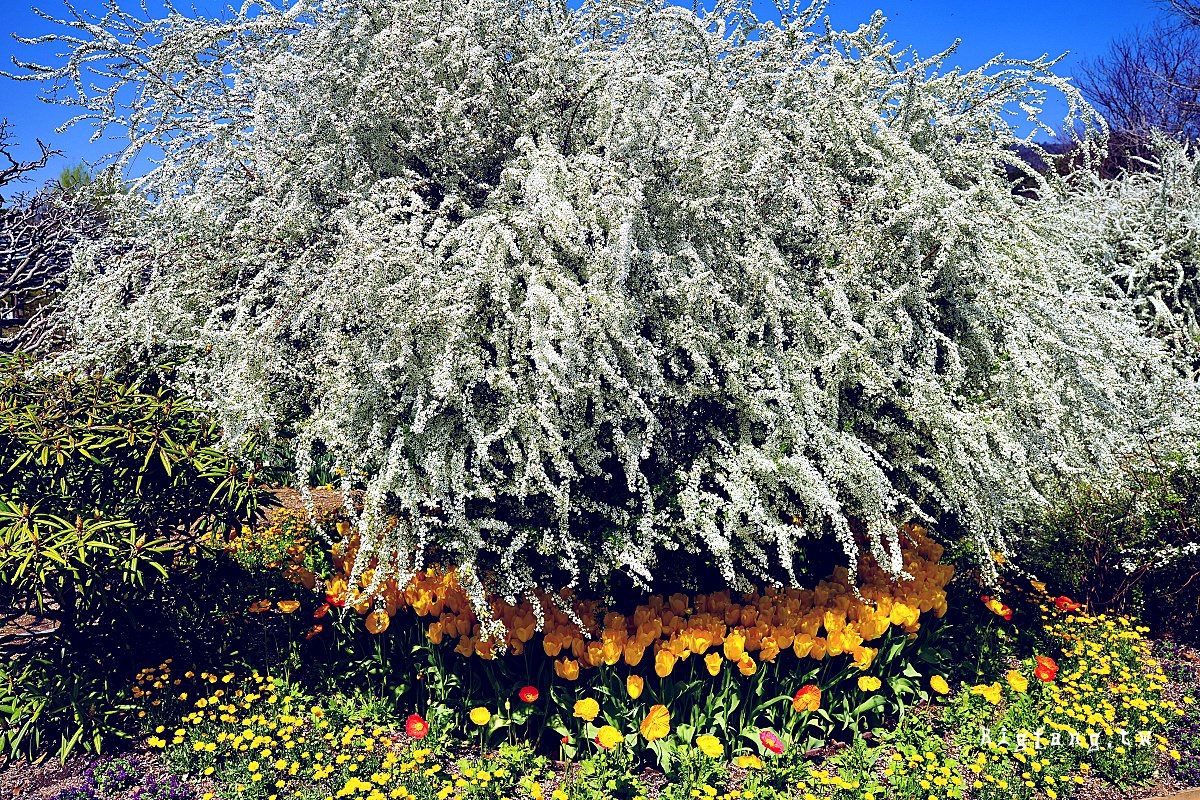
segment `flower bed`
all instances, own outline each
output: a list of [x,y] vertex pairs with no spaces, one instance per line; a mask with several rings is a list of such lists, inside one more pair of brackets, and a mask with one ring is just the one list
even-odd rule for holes
[[[836,575],[807,594],[765,591],[734,599],[663,598],[640,604],[628,617],[577,601],[578,623],[548,616],[545,632],[524,633],[528,622],[519,606],[494,605],[512,638],[479,652],[479,623],[455,592],[453,575],[426,574],[393,596],[375,640],[401,639],[410,659],[391,666],[420,672],[407,707],[350,700],[353,695],[314,696],[301,682],[255,673],[184,670],[168,662],[140,674],[135,692],[150,738],[176,770],[212,779],[219,798],[343,800],[510,798],[835,798],[839,800],[1065,798],[1101,785],[1122,789],[1166,778],[1200,759],[1200,746],[1187,736],[1187,709],[1194,705],[1195,675],[1185,671],[1174,679],[1153,656],[1145,628],[1126,618],[1092,614],[1067,598],[1053,598],[1037,582],[1014,585],[1002,602],[984,596],[981,604],[999,624],[1036,634],[1035,652],[993,668],[994,679],[971,684],[917,671],[922,604],[935,620],[945,597],[939,548],[919,530],[911,528],[913,583],[875,601],[888,615],[868,614]],[[365,627],[376,609],[330,579],[325,602],[360,606],[356,615],[316,606],[335,637],[343,626]],[[850,745],[813,749],[823,722],[831,722],[849,708]],[[841,643],[836,608],[844,607],[845,626],[882,647],[867,661]],[[721,714],[705,695],[730,704],[758,702],[753,714]],[[797,652],[794,639],[802,635],[825,639],[823,653]],[[787,619],[795,620],[790,648],[763,647],[766,640],[787,635]],[[294,617],[277,599],[268,613]],[[788,691],[771,698],[763,678]],[[871,716],[873,711],[899,706],[904,714]],[[803,630],[822,605],[818,630]],[[895,648],[895,675],[888,672],[889,648]],[[645,654],[626,659],[629,642]]]

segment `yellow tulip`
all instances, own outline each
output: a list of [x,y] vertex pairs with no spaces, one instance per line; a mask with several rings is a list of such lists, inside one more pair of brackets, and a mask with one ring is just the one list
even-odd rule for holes
[[377,610],[370,613],[366,619],[366,627],[371,634],[380,634],[388,629],[390,622],[390,618],[384,610]]
[[672,652],[664,648],[657,653],[655,659],[655,672],[661,678],[667,678],[671,673],[677,660],[677,656]]
[[709,674],[716,677],[720,672],[723,661],[721,654],[714,652],[704,657],[704,661]]
[[864,670],[868,668],[879,651],[874,648],[865,647],[861,645],[854,648],[851,654],[855,666]]
[[809,656],[813,648],[814,643],[814,639],[810,634],[804,633],[799,633],[794,636],[792,647],[797,658],[803,658]]
[[578,662],[568,658],[564,658],[555,661],[555,672],[559,677],[569,681],[574,681],[578,679],[580,667]]
[[631,699],[636,700],[642,695],[644,687],[644,680],[641,676],[632,674],[627,677],[626,682],[627,693]]
[[827,643],[825,637],[814,637],[809,655],[816,660],[821,660],[825,657],[827,650]]
[[749,654],[743,653],[742,657],[737,663],[738,670],[742,675],[749,676],[757,673],[757,663]]
[[725,638],[723,646],[723,650],[725,658],[731,661],[736,662],[740,661],[745,652],[744,647],[746,640],[745,635],[739,631],[731,631]]

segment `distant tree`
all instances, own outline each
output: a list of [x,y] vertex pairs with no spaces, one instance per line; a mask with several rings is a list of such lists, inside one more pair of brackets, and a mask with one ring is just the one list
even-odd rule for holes
[[[14,156],[15,142],[12,141],[9,130],[10,125],[7,119],[2,119],[0,123],[0,159],[7,162],[6,166],[0,167],[0,192],[9,185],[28,181],[30,174],[45,167],[51,157],[61,154],[48,146],[39,139],[37,143],[40,150],[40,157],[31,161],[18,161]],[[4,194],[0,193],[0,205],[5,202]]]
[[1184,23],[1193,26],[1200,26],[1200,2],[1195,2],[1195,0],[1164,0],[1163,5],[1175,15]]
[[69,193],[74,192],[93,183],[94,178],[90,171],[81,163],[72,167],[68,167],[63,169],[59,176],[58,181],[59,186],[65,191]]
[[[92,177],[78,166],[64,171],[60,180],[50,182],[33,194],[19,193],[7,198],[0,194],[0,202],[8,201],[0,210],[0,353],[52,350],[61,332],[61,324],[52,313],[53,300],[65,284],[72,248],[81,238],[97,231],[102,218],[101,208],[89,200],[77,202],[78,190],[91,182]],[[23,162],[16,158],[7,120],[0,122],[0,160],[8,164],[0,169],[0,192],[11,185],[27,181],[32,173],[46,166],[51,157],[60,154],[39,140],[40,157]]]
[[1107,53],[1084,64],[1078,76],[1078,84],[1084,95],[1106,118],[1112,130],[1109,172],[1134,167],[1149,155],[1152,131],[1157,131],[1177,140],[1195,142],[1200,135],[1200,31],[1161,20],[1149,29],[1139,31],[1113,41]]

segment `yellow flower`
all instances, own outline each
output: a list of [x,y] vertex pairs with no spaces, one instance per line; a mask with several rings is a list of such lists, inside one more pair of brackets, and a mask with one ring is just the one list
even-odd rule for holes
[[609,750],[623,742],[623,737],[619,731],[611,725],[604,725],[599,730],[596,737],[596,742],[604,749]]
[[1002,694],[1002,687],[997,681],[989,685],[977,685],[970,690],[970,694],[982,696],[990,703],[994,705],[999,704]]
[[644,679],[638,675],[631,674],[627,677],[626,684],[627,692],[630,698],[636,700],[641,696],[644,688]]
[[1006,678],[1008,683],[1012,689],[1018,693],[1025,693],[1028,688],[1028,680],[1016,669],[1007,671]]
[[862,676],[858,678],[857,684],[860,691],[867,692],[872,692],[877,690],[881,687],[881,683],[880,679],[874,676]]
[[568,658],[563,658],[555,661],[555,672],[559,677],[569,681],[573,681],[578,679],[580,669],[579,662]]
[[480,726],[486,725],[491,719],[491,714],[489,710],[483,707],[476,707],[470,711],[470,719],[475,725]]
[[763,763],[759,756],[752,754],[738,756],[735,760],[735,763],[738,767],[746,769],[762,769]]
[[721,654],[716,651],[704,657],[704,662],[709,673],[713,676],[717,676],[720,672],[723,660]]
[[670,731],[670,717],[668,709],[663,705],[657,704],[652,706],[647,715],[640,724],[640,731],[643,737],[652,742],[666,737]]
[[574,704],[573,716],[583,719],[589,722],[593,721],[599,713],[600,709],[598,702],[594,699],[590,698],[583,698]]
[[742,633],[738,631],[731,631],[725,638],[723,645],[723,651],[726,659],[735,662],[740,661],[745,652],[744,647],[746,640],[746,636]]
[[284,614],[290,614],[296,611],[300,606],[300,601],[294,600],[283,600],[276,603],[277,608]]
[[701,750],[704,754],[712,758],[719,758],[723,755],[724,751],[722,744],[715,736],[705,734],[697,737],[695,741],[696,747]]
[[930,685],[934,692],[942,695],[949,694],[950,688],[944,677],[940,675],[933,675],[930,680]]
[[677,660],[677,656],[673,653],[665,649],[661,649],[655,656],[655,671],[658,676],[662,678],[668,677],[671,673]]
[[367,615],[366,620],[366,627],[369,632],[373,634],[380,634],[388,629],[390,622],[390,618],[385,610],[376,610]]

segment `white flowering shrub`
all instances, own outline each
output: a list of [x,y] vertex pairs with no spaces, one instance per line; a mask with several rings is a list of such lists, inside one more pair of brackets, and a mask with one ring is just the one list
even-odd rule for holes
[[1082,250],[1085,257],[1112,278],[1116,292],[1133,300],[1138,317],[1150,334],[1164,340],[1182,373],[1193,381],[1200,381],[1200,156],[1161,136],[1153,143],[1154,156],[1149,168],[1104,181],[1095,178],[1081,182],[1073,197],[1080,219],[1091,222],[1093,242]]
[[[821,8],[780,7],[781,22],[758,21],[745,2],[698,15],[663,3],[592,0],[579,7],[502,0],[315,0],[246,10],[224,21],[138,18],[121,12],[74,20],[68,62],[29,75],[76,86],[83,109],[99,126],[124,125],[130,143],[118,160],[162,152],[137,192],[120,198],[109,238],[80,248],[65,310],[75,334],[66,362],[174,362],[180,384],[219,414],[232,441],[253,428],[323,444],[367,491],[356,571],[403,580],[432,556],[457,567],[478,600],[486,589],[514,598],[539,586],[606,586],[614,573],[644,585],[685,563],[696,583],[709,568],[730,586],[794,580],[809,547],[867,548],[899,575],[898,520],[935,517],[981,552],[1008,551],[1008,529],[1041,504],[1045,486],[1065,475],[1102,475],[1139,435],[1186,422],[1192,409],[1158,342],[1142,334],[1130,310],[1106,298],[1104,270],[1077,252],[1087,227],[1010,192],[1007,168],[1040,180],[1018,157],[1009,110],[1036,118],[1045,91],[1063,91],[1081,125],[1102,125],[1048,63],[998,60],[964,73],[896,49],[878,17],[854,32],[831,32],[817,23]],[[94,90],[88,69],[110,77]]]

